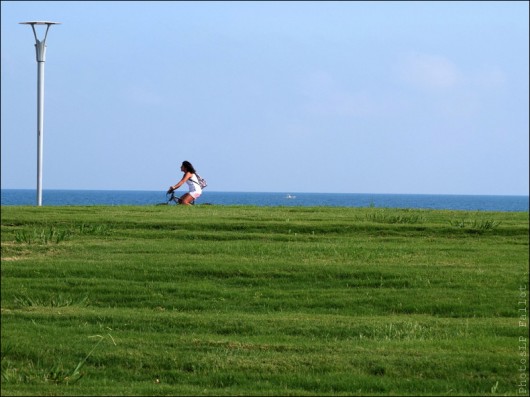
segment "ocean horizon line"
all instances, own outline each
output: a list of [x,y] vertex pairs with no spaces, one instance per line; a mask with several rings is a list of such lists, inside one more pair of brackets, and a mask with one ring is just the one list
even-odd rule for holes
[[[331,206],[354,207],[395,208],[408,208],[499,211],[528,211],[529,205],[529,197],[520,195],[498,195],[410,194],[357,193],[279,192],[229,192],[215,191],[206,189],[200,197],[196,199],[196,204],[229,205],[282,206]],[[148,205],[171,204],[165,190],[93,190],[63,189],[43,189],[43,205]],[[1,194],[1,205],[35,205],[36,189],[2,189]],[[187,189],[182,189],[179,194],[187,193]]]
[[[318,192],[296,191],[255,191],[251,190],[247,191],[243,190],[238,191],[234,190],[215,190],[205,189],[205,192],[229,194],[304,194],[327,195],[376,195],[387,196],[391,195],[400,196],[450,196],[463,197],[467,196],[472,197],[530,197],[528,194],[521,194],[465,193],[392,193],[356,192]],[[47,189],[43,189],[43,192],[125,192],[165,193],[164,189],[157,190],[155,189],[86,189],[64,188],[51,188]],[[1,188],[0,191],[17,191],[36,192],[37,190],[33,188]],[[181,193],[185,193],[184,189]]]

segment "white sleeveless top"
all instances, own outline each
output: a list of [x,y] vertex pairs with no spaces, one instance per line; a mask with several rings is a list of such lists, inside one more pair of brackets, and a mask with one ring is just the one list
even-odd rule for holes
[[202,190],[198,182],[197,176],[195,174],[191,174],[193,175],[185,182],[188,184],[189,192],[195,192],[202,193]]

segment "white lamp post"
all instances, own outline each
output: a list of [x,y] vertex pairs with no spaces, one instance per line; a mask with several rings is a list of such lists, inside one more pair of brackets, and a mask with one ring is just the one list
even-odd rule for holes
[[[38,65],[38,75],[37,80],[38,84],[37,101],[37,129],[38,141],[37,164],[37,205],[42,207],[42,159],[43,150],[42,146],[43,142],[43,131],[44,93],[44,67],[46,48],[46,39],[50,25],[61,24],[57,22],[43,21],[32,21],[30,22],[20,22],[20,24],[24,24],[31,25],[35,37],[36,57]],[[38,40],[35,28],[35,25],[47,25],[46,31],[43,41]]]

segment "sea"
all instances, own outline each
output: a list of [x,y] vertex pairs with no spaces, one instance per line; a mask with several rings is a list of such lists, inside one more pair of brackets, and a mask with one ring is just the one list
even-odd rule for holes
[[[484,211],[529,212],[529,196],[487,195],[388,194],[352,193],[336,193],[258,192],[219,192],[205,190],[200,198],[196,200],[196,205],[217,205],[234,206],[238,205],[253,206],[298,206],[305,207],[318,206],[341,207],[362,207],[453,210]],[[149,206],[169,203],[165,191],[92,190],[46,190],[42,191],[42,206]],[[37,204],[36,190],[28,189],[1,189],[1,206],[33,206]]]

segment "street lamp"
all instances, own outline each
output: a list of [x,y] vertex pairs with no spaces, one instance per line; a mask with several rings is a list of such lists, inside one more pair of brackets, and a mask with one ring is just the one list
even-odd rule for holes
[[[37,81],[38,85],[37,100],[37,130],[38,140],[37,163],[37,205],[42,207],[42,157],[43,151],[42,147],[43,139],[43,125],[44,97],[44,67],[46,48],[46,39],[50,25],[61,24],[57,22],[43,21],[31,21],[29,22],[19,22],[22,24],[31,25],[35,37],[36,57],[38,65],[38,74]],[[38,39],[36,34],[35,25],[45,25],[47,26],[45,35],[42,41]]]

